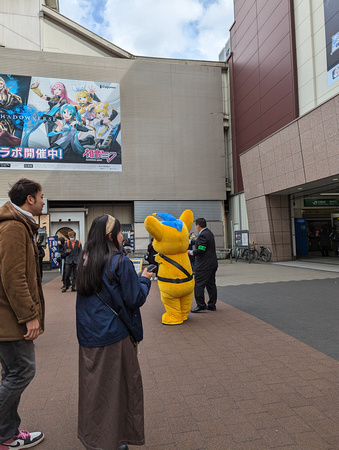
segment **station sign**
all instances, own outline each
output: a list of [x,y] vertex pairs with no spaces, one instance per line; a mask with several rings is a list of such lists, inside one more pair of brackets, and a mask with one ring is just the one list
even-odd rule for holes
[[304,206],[307,207],[324,207],[335,206],[339,206],[339,200],[335,199],[304,199]]

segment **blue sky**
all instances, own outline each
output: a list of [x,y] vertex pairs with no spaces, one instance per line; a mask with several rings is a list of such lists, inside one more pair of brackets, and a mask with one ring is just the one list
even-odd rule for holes
[[206,60],[217,60],[220,52],[229,37],[229,29],[233,22],[233,0],[118,0],[59,0],[60,13],[78,23],[125,50],[133,54],[142,56]]

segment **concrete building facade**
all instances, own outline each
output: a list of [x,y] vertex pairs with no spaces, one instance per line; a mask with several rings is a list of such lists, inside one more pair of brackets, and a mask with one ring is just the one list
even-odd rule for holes
[[[222,91],[224,63],[137,57],[115,46],[58,13],[58,2],[50,0],[3,0],[0,6],[0,40],[1,72],[10,86],[10,92],[15,94],[16,86],[13,80],[23,77],[32,77],[36,80],[68,80],[70,85],[85,80],[87,91],[95,83],[116,83],[120,88],[120,101],[119,118],[121,125],[121,166],[119,170],[77,170],[79,167],[56,164],[52,167],[36,164],[17,166],[13,157],[11,161],[4,160],[5,150],[9,145],[0,138],[2,152],[0,156],[0,200],[5,201],[10,184],[22,177],[32,178],[42,184],[48,207],[40,221],[49,236],[72,227],[83,242],[93,218],[100,214],[109,213],[115,215],[124,226],[125,231],[135,230],[135,250],[145,250],[150,239],[143,225],[146,215],[158,212],[168,212],[178,217],[184,209],[191,208],[196,218],[204,216],[217,236],[217,247],[226,247],[225,234],[226,164],[224,144],[224,119]],[[75,104],[75,94],[68,89],[68,95]],[[31,93],[32,87],[28,94],[36,101],[44,101]],[[42,124],[34,133],[44,128]]]

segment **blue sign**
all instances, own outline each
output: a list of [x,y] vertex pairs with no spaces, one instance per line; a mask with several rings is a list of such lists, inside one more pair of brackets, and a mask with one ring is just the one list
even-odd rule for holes
[[54,268],[59,266],[57,260],[57,259],[60,255],[58,247],[58,236],[49,236],[48,239],[48,246],[50,255],[51,267]]
[[133,253],[135,250],[135,240],[134,231],[131,231],[130,234],[130,245],[132,249]]

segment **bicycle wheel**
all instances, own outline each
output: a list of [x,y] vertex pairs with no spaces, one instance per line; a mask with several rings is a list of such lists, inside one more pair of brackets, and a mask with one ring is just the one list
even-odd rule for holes
[[254,260],[256,258],[255,249],[245,249],[243,252],[242,256],[244,260],[249,260],[249,256],[250,258],[250,260]]
[[238,248],[236,249],[235,249],[233,258],[234,257],[235,259],[236,260],[241,259],[242,257],[242,249]]
[[262,247],[260,254],[261,259],[265,262],[269,262],[271,258],[271,252],[269,248]]
[[246,259],[246,254],[247,250],[245,249],[241,249],[241,250],[239,254],[239,258],[242,259]]
[[258,260],[260,259],[260,255],[257,249],[256,248],[252,250],[251,251],[253,255],[252,254],[251,259],[255,259]]
[[244,249],[241,254],[241,258],[244,260],[248,259],[248,250],[246,249]]

